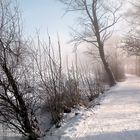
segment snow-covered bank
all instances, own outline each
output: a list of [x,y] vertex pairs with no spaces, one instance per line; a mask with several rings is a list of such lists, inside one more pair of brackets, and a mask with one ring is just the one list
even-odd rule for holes
[[124,82],[119,83],[114,87],[108,91],[107,91],[105,95],[106,95],[101,102],[101,105],[94,108],[91,108],[79,114],[74,118],[63,125],[61,128],[57,129],[53,132],[52,131],[52,136],[50,135],[43,139],[50,140],[139,140],[140,138],[140,78],[139,78],[135,76],[128,75],[126,81]]
[[12,136],[14,137],[12,137],[8,136],[10,137],[6,136],[8,137],[0,137],[0,140],[25,140],[25,139],[17,136],[17,137]]
[[25,140],[25,139],[21,137],[21,135],[17,133],[17,134],[13,132],[5,127],[1,125],[0,126],[0,140]]

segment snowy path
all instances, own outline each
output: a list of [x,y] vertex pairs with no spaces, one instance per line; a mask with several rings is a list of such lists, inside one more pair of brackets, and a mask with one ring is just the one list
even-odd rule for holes
[[62,127],[61,128],[56,130],[53,134],[53,136],[48,137],[48,139],[53,140],[140,140],[140,78],[134,77],[136,76],[130,76],[130,74],[125,82],[118,83],[115,87],[114,87],[106,93],[106,95],[102,101],[101,100],[101,105],[89,110],[86,110],[84,113],[80,114],[73,119],[71,120]]

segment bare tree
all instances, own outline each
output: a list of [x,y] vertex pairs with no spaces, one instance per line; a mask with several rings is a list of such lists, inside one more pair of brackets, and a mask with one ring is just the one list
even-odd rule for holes
[[129,29],[128,30],[127,34],[124,37],[122,48],[129,54],[127,55],[133,55],[140,56],[140,27],[139,29],[140,23],[140,19],[139,21],[140,13],[140,1],[132,1],[134,2],[130,2],[131,6],[131,9],[133,10],[129,10],[129,9],[124,13],[124,17],[126,20],[128,24]]
[[128,55],[129,56],[136,56],[136,74],[139,75],[140,75],[140,69],[139,65],[140,61],[139,62],[140,58],[140,19],[139,21],[140,13],[140,2],[139,0],[137,1],[130,2],[131,6],[131,9],[133,10],[128,9],[128,11],[124,14],[124,18],[125,18],[128,24],[129,29],[128,30],[128,31],[124,37],[122,43],[121,47]]
[[121,17],[117,14],[121,6],[121,3],[117,4],[117,1],[115,6],[114,6],[110,3],[114,3],[112,1],[98,0],[59,0],[62,2],[66,5],[67,5],[67,12],[70,11],[80,12],[81,15],[80,18],[81,23],[82,27],[79,32],[76,28],[76,30],[73,29],[74,33],[73,37],[74,37],[72,41],[76,41],[76,45],[78,45],[83,42],[90,44],[98,49],[100,57],[103,63],[105,69],[107,73],[109,80],[110,87],[116,84],[116,82],[113,74],[105,57],[104,47],[105,45],[105,41],[110,38],[113,32],[113,28],[120,18]]
[[28,76],[31,74],[29,69],[29,65],[27,57],[28,56],[26,46],[26,42],[24,42],[22,38],[22,34],[20,26],[20,14],[18,8],[13,5],[11,1],[7,0],[1,0],[0,3],[0,122],[9,128],[14,131],[17,131],[23,135],[28,137],[33,140],[37,139],[39,135],[39,129],[37,120],[35,112],[35,105],[34,103],[36,102],[34,97],[33,94],[31,95],[32,89],[31,91],[32,84],[31,86],[30,80]]

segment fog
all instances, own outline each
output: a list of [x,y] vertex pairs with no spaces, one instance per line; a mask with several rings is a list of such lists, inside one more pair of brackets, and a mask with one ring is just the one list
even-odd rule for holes
[[[1,131],[0,135],[3,139],[7,137],[15,137],[21,135],[33,140],[44,137],[50,131],[53,126],[60,128],[66,113],[70,113],[77,108],[83,107],[88,108],[92,102],[96,102],[96,99],[107,90],[117,85],[118,83],[123,82],[127,79],[127,74],[136,75],[134,78],[140,76],[140,10],[140,2],[136,1],[118,0],[120,1],[110,0],[51,0],[39,0],[41,1],[27,0],[1,0],[0,3],[0,122],[2,131]],[[129,81],[129,85],[131,81],[132,76]]]

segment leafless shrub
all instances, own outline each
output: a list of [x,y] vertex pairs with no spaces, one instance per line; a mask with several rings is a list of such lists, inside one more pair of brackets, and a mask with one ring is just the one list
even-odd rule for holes
[[101,70],[101,67],[94,65],[95,66],[93,71],[91,72],[85,72],[80,74],[80,84],[81,82],[80,87],[81,95],[84,95],[84,99],[86,96],[88,99],[88,101],[92,101],[96,98],[101,94],[103,93],[104,89],[104,87],[105,83],[103,77],[104,79],[103,75],[104,76]]
[[[65,73],[63,72],[61,51],[60,41],[58,39],[58,44],[56,45],[57,51],[59,53],[56,53],[52,45],[50,36],[48,39],[48,44],[41,42],[38,36],[38,49],[33,54],[33,58],[35,59],[35,63],[37,71],[37,75],[39,75],[39,84],[40,92],[39,90],[41,102],[46,106],[47,110],[51,113],[52,121],[54,124],[58,124],[62,118],[64,113],[67,113],[72,111],[70,110],[78,105],[80,105],[87,104],[83,101],[88,97],[90,101],[96,98],[99,94],[103,92],[104,88],[103,84],[101,77],[99,73],[95,73],[94,77],[85,75],[87,74],[81,74],[78,70],[77,64],[73,65],[72,66],[71,68],[67,67],[67,72]],[[84,87],[85,89],[82,88]]]
[[[39,75],[39,79],[40,91],[40,98],[43,104],[44,103],[45,103],[48,110],[51,114],[52,118],[52,122],[56,124],[57,123],[62,119],[64,111],[65,112],[70,112],[71,108],[80,103],[80,95],[78,85],[78,80],[77,80],[75,75],[76,75],[74,70],[68,72],[68,74],[64,74],[62,66],[61,49],[60,42],[58,38],[58,43],[55,48],[52,46],[51,39],[52,38],[48,37],[48,44],[44,43],[38,38],[38,46],[36,50],[33,54],[33,58],[34,58],[37,71],[37,75]],[[56,48],[58,53],[54,52]]]

